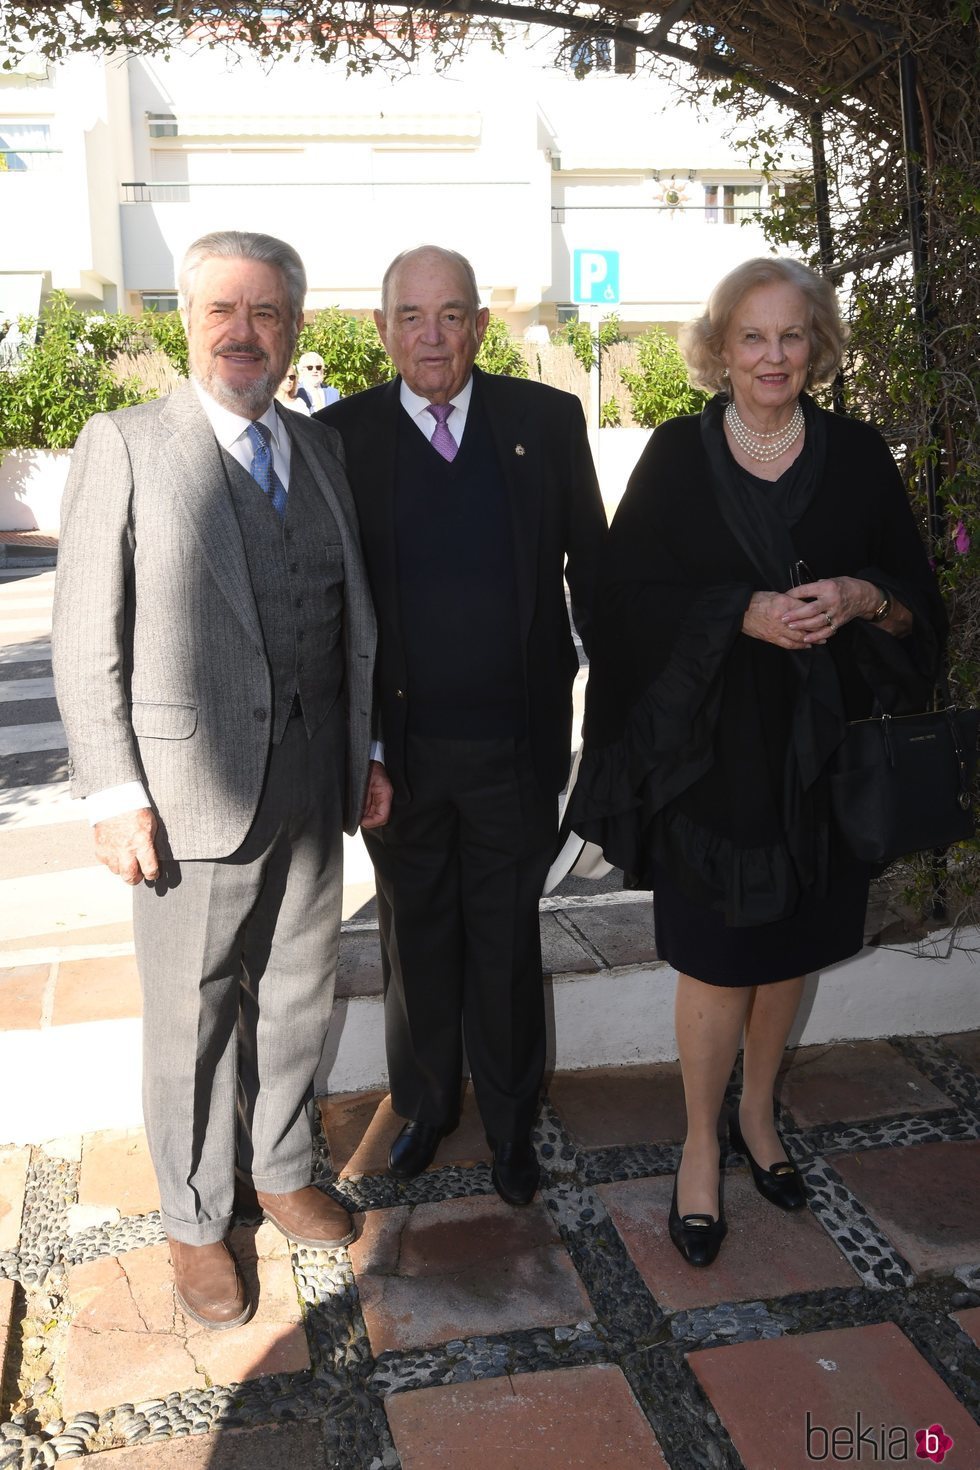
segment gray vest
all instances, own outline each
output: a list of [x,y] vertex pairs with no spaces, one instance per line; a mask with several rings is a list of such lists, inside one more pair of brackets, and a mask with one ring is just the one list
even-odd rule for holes
[[250,577],[272,678],[273,706],[272,743],[281,741],[295,697],[298,693],[307,732],[311,736],[323,722],[342,690],[344,673],[343,624],[343,548],[335,518],[310,473],[296,444],[292,447],[286,517],[281,523],[265,493],[229,453],[224,455],[232,497],[243,538]]

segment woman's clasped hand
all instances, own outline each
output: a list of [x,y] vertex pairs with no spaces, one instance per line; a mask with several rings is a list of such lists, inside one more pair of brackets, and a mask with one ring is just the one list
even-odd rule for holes
[[879,591],[872,583],[851,577],[825,579],[790,588],[784,593],[758,591],[752,594],[742,622],[742,631],[749,636],[789,649],[825,644],[837,632],[855,618],[871,619],[881,600]]

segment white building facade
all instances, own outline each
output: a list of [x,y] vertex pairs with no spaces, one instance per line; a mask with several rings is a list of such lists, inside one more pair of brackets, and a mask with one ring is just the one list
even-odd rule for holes
[[47,292],[61,288],[81,305],[136,313],[175,305],[176,266],[188,243],[209,230],[230,227],[265,231],[289,240],[304,258],[309,278],[308,311],[334,306],[363,313],[376,305],[382,270],[397,251],[427,241],[449,244],[472,258],[485,302],[518,333],[534,325],[551,329],[574,312],[573,254],[580,249],[619,252],[620,303],[611,307],[629,328],[678,323],[696,312],[713,283],[738,261],[767,250],[756,213],[769,207],[769,187],[723,137],[723,119],[676,102],[662,81],[595,68],[581,80],[554,65],[550,47],[517,34],[505,57],[478,46],[449,75],[347,78],[342,68],[299,60],[265,69],[250,55],[202,50],[166,60],[123,55],[104,63],[78,57],[52,69],[28,58],[0,77],[0,319],[35,311]]

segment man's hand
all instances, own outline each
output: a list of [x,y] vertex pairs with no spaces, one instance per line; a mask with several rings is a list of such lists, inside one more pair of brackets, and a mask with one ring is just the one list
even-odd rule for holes
[[392,784],[382,763],[372,760],[369,764],[369,771],[360,823],[361,827],[367,830],[384,826],[389,819],[392,801],[393,789]]
[[94,825],[96,857],[131,887],[144,880],[155,881],[159,874],[159,863],[154,843],[158,822],[151,808],[142,808],[100,821]]

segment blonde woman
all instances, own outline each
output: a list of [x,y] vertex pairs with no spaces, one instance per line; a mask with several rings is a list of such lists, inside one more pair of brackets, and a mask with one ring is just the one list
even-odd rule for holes
[[860,949],[871,869],[849,854],[833,824],[828,802],[828,764],[848,720],[869,713],[876,691],[892,705],[921,705],[932,684],[945,627],[943,611],[894,459],[873,427],[819,409],[807,391],[834,378],[845,340],[832,286],[797,261],[763,258],[745,262],[723,280],[681,340],[692,383],[716,392],[701,415],[671,420],[656,429],[641,457],[612,525],[597,601],[582,764],[573,800],[573,826],[653,893],[658,953],[679,972],[675,1019],[689,1124],[669,1218],[671,1240],[690,1265],[710,1265],[727,1230],[720,1196],[718,1118],[740,1044],[744,1044],[742,1095],[728,1122],[731,1146],[747,1158],[758,1191],[782,1210],[805,1206],[805,1185],[775,1129],[772,1089],[807,976]]

